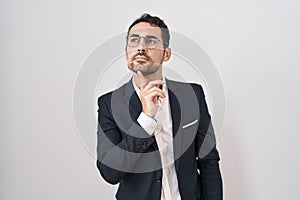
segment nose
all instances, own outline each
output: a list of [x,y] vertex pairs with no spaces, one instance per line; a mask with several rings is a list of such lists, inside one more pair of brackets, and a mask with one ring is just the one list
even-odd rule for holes
[[137,47],[138,52],[143,52],[144,54],[147,50],[146,44],[145,43],[145,39],[144,38],[140,38],[140,41]]

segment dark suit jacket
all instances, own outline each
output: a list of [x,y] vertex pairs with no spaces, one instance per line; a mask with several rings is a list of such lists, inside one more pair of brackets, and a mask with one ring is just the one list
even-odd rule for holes
[[[119,187],[115,198],[122,200],[159,200],[161,196],[161,185],[162,172],[160,158],[156,141],[154,136],[149,136],[138,123],[137,119],[142,110],[141,103],[136,93],[131,80],[118,89],[114,91],[101,96],[98,100],[98,127],[97,166],[101,175],[108,183],[115,184],[119,183]],[[173,130],[173,143],[176,173],[178,178],[179,190],[182,200],[222,200],[222,181],[218,163],[219,157],[215,142],[215,138],[203,90],[200,85],[167,80],[166,84],[168,88],[171,111]]]

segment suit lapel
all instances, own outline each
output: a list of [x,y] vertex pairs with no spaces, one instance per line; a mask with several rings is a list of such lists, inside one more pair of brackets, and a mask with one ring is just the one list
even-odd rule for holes
[[180,123],[180,118],[181,114],[180,105],[178,100],[176,96],[176,91],[174,91],[174,88],[168,86],[168,90],[170,106],[171,110],[172,124],[173,134],[173,138],[175,137],[178,131],[178,130]]
[[142,110],[142,106],[139,98],[132,84],[132,79],[130,79],[130,80],[125,86],[125,91],[124,100],[128,106],[130,115],[132,119],[136,122],[139,115]]
[[173,141],[173,148],[175,163],[176,172],[178,172],[179,164],[180,159],[178,159],[181,154],[181,134],[178,134],[180,130],[181,114],[181,109],[180,104],[176,96],[180,93],[180,91],[178,87],[177,88],[175,83],[167,79],[166,80],[168,90],[170,105],[172,121]]

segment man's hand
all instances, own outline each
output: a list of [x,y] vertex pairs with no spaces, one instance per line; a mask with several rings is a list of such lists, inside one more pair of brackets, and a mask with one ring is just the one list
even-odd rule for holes
[[[162,85],[165,83],[161,80],[153,80],[155,81],[146,82],[142,82],[140,86],[140,97],[142,105],[142,111],[147,115],[153,119],[156,114],[159,106],[158,103],[158,98],[165,98],[165,93],[160,89],[160,85]],[[145,80],[141,72],[139,71],[137,71],[138,77],[139,75],[140,80]]]

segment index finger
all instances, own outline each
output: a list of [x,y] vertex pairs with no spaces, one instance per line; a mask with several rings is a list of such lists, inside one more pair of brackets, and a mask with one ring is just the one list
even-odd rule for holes
[[156,80],[148,82],[145,86],[144,89],[150,89],[152,87],[159,87],[156,85],[163,85],[165,82],[162,80]]
[[155,81],[151,81],[147,84],[150,85],[152,86],[153,85],[163,85],[165,82],[162,80],[153,80]]

